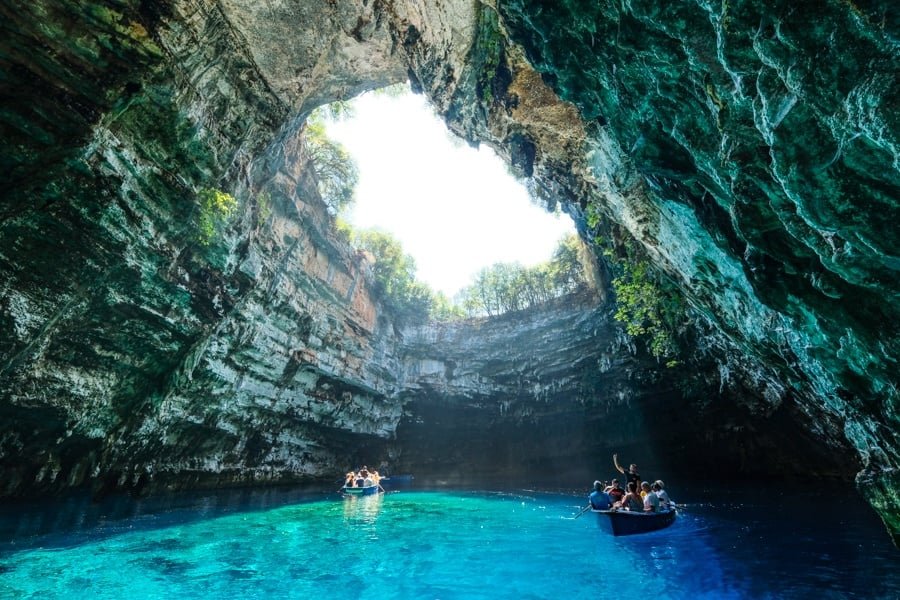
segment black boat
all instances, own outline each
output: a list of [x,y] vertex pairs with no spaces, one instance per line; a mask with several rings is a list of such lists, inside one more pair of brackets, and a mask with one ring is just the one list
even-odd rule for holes
[[676,509],[671,509],[655,513],[617,510],[619,511],[591,509],[592,512],[598,515],[600,527],[615,536],[627,535],[643,533],[659,530],[670,526],[676,520]]

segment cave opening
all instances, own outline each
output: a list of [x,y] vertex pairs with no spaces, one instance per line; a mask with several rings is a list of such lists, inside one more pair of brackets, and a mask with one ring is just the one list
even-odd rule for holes
[[[575,234],[575,222],[559,208],[566,200],[525,188],[527,179],[510,157],[500,158],[490,147],[457,137],[426,96],[412,93],[407,84],[399,84],[318,107],[307,119],[306,141],[313,146],[311,169],[329,185],[318,186],[338,235],[357,250],[372,251],[376,274],[375,291],[399,333],[393,351],[403,357],[404,389],[393,394],[405,410],[388,439],[356,441],[368,454],[395,469],[432,473],[447,481],[475,476],[520,478],[534,472],[551,473],[563,484],[608,470],[609,455],[616,449],[643,457],[640,463],[655,470],[692,476],[717,464],[740,478],[768,476],[755,460],[773,440],[751,432],[737,438],[708,416],[693,423],[682,410],[707,394],[721,396],[721,384],[710,363],[680,361],[654,351],[649,342],[631,345],[621,331],[621,298],[615,285],[640,284],[641,255],[608,256],[590,236]],[[511,281],[534,265],[556,259],[566,234],[577,248],[572,253],[580,273],[536,301],[503,303]],[[334,145],[323,158],[344,163],[341,171],[322,171],[316,144]],[[409,271],[413,281],[378,280],[378,267]],[[823,467],[825,478],[846,479],[856,464]],[[397,247],[372,247],[368,232],[386,233]],[[417,284],[424,284],[431,308],[417,306]],[[756,422],[740,405],[726,418]],[[788,478],[807,461],[779,467],[781,477]],[[701,429],[707,437],[686,443],[682,434]],[[494,306],[483,299],[486,287],[498,296]],[[690,466],[674,461],[673,456],[690,456]],[[743,400],[752,406],[760,401],[751,393]],[[363,395],[347,392],[351,406]],[[434,326],[441,327],[440,340],[434,341]],[[725,445],[729,450],[715,454],[711,449]],[[619,266],[602,265],[606,259],[620,262]],[[652,286],[636,293],[657,294]],[[412,258],[396,261],[396,253]]]
[[[725,20],[692,5],[665,23],[627,15],[621,39],[604,15],[518,3],[428,3],[428,15],[395,3],[280,3],[222,2],[148,17],[143,10],[26,9],[9,12],[9,81],[7,183],[0,218],[0,413],[9,415],[2,439],[4,495],[47,494],[82,486],[127,490],[274,483],[330,477],[351,454],[400,456],[396,467],[424,473],[452,469],[542,472],[573,464],[608,473],[612,448],[651,473],[666,459],[694,477],[722,471],[738,476],[853,480],[897,533],[896,302],[889,238],[873,243],[870,226],[895,209],[886,112],[896,48],[851,5],[828,8],[836,29],[809,26],[802,11],[781,15],[752,7]],[[408,76],[453,129],[495,147],[514,171],[557,195],[598,261],[609,259],[603,287],[632,320],[623,328],[614,307],[566,298],[530,315],[505,299],[480,309],[477,329],[444,322],[392,323],[360,252],[334,234],[305,159],[302,119],[313,106]],[[412,207],[426,209],[412,229],[456,264],[477,238],[521,230],[518,207],[487,217],[505,193],[467,209],[462,225],[452,225],[437,208],[459,205],[466,192],[439,200],[447,179],[482,182],[433,158],[448,175],[419,184],[411,158],[382,200],[413,189]],[[392,137],[426,157],[397,127],[373,138],[386,158]],[[666,332],[659,315],[667,313],[684,346],[648,334]],[[786,35],[755,35],[761,15]],[[759,73],[758,85],[744,87],[736,73]]]
[[536,199],[523,181],[488,145],[471,146],[451,132],[423,95],[412,93],[408,84],[398,84],[323,107],[325,135],[346,150],[355,176],[352,197],[335,210],[338,226],[353,230],[377,230],[391,234],[414,261],[417,278],[452,302],[463,303],[463,288],[472,285],[479,273],[501,263],[512,269],[528,268],[550,261],[563,239],[574,237],[575,225],[569,216],[561,213],[556,202]]

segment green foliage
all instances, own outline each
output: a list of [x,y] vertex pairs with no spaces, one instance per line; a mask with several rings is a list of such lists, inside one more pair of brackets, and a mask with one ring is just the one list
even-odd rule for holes
[[416,268],[414,259],[404,252],[400,242],[389,233],[377,230],[363,230],[355,232],[353,239],[354,246],[371,254],[375,260],[373,271],[377,293],[381,296],[387,306],[401,319],[414,323],[421,323],[428,320],[434,300],[434,295],[428,286],[416,279]]
[[678,353],[675,338],[678,327],[685,311],[681,298],[671,286],[662,283],[655,277],[648,260],[620,262],[621,275],[615,278],[612,283],[616,294],[617,306],[616,319],[624,324],[629,335],[646,339],[651,354],[659,359],[668,358],[666,365],[672,367],[680,363],[672,358]]
[[373,90],[371,94],[378,96],[382,96],[390,98],[399,98],[411,92],[409,81],[398,83]]
[[338,100],[319,107],[312,111],[309,117],[310,121],[318,122],[331,121],[341,121],[355,117],[355,109],[352,100]]
[[584,267],[581,257],[582,241],[574,234],[570,234],[560,240],[554,252],[551,260],[548,264],[549,272],[554,288],[564,294],[572,291],[584,283]]
[[400,290],[413,280],[415,269],[415,262],[410,256],[404,253],[401,245],[391,234],[378,230],[362,230],[356,232],[353,240],[355,246],[372,254],[376,261],[373,270],[377,284],[381,292],[392,294]]
[[338,235],[338,237],[347,243],[351,243],[354,233],[351,225],[345,220],[341,216],[337,216],[334,221],[335,230]]
[[430,319],[443,322],[460,320],[465,318],[466,314],[465,310],[450,299],[442,292],[439,291],[433,294],[431,306]]
[[208,188],[203,188],[198,191],[197,200],[200,210],[198,220],[199,240],[202,245],[206,246],[212,243],[221,228],[237,207],[237,200],[231,195],[218,189]]
[[593,245],[595,252],[609,260],[615,260],[614,246],[610,237],[603,234],[611,234],[610,230],[611,224],[605,221],[598,205],[595,201],[589,202],[585,210],[585,219],[589,232],[589,238]]
[[[331,214],[335,215],[346,209],[352,204],[359,176],[357,167],[349,153],[344,147],[327,136],[324,116],[325,112],[318,109],[308,118],[305,133],[306,142],[319,193]],[[345,113],[349,110],[349,106],[335,110],[334,106],[347,103],[332,103],[327,110]]]
[[479,19],[474,46],[470,59],[472,64],[479,74],[475,92],[485,101],[485,106],[490,106],[494,103],[493,82],[503,58],[504,51],[504,40],[500,30],[498,15],[493,9],[481,4]]
[[610,281],[616,297],[617,311],[614,318],[624,324],[628,335],[645,340],[651,354],[659,359],[666,359],[666,366],[671,368],[681,363],[674,358],[678,351],[676,339],[685,317],[685,308],[681,294],[669,281],[659,276],[638,246],[610,223],[604,220],[598,206],[592,202],[585,208],[585,219],[596,254],[602,257],[610,271],[617,275]]
[[592,230],[598,229],[602,221],[602,217],[599,208],[594,202],[589,202],[585,210],[585,218],[588,228]]
[[525,267],[517,263],[498,263],[483,269],[476,275],[474,283],[460,291],[456,298],[456,304],[470,317],[485,315],[494,316],[507,312],[525,309],[575,291],[585,285],[584,268],[581,261],[580,240],[573,234],[561,239],[551,261],[530,267]]
[[266,222],[271,215],[272,210],[271,207],[271,198],[269,194],[264,192],[259,192],[256,197],[256,220],[257,226],[260,226]]
[[416,277],[416,267],[414,259],[404,252],[400,242],[390,234],[379,230],[354,231],[343,219],[337,218],[335,224],[337,231],[359,250],[369,253],[374,259],[373,271],[376,292],[382,299],[387,307],[406,323],[422,323],[429,320],[449,321],[478,316],[492,316],[537,305],[576,290],[585,285],[579,239],[574,234],[561,239],[552,260],[532,267],[525,267],[516,263],[499,263],[481,270],[472,285],[465,288],[451,301],[442,293],[433,291]]

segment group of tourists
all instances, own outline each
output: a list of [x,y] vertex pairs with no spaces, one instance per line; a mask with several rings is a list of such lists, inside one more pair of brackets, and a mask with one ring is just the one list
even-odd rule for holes
[[620,485],[619,479],[615,478],[608,483],[599,480],[594,482],[594,491],[589,495],[590,507],[596,510],[617,510],[652,513],[666,511],[671,509],[675,506],[666,493],[663,481],[657,480],[651,483],[642,480],[636,464],[630,464],[627,472],[619,464],[617,454],[613,454],[614,467],[626,478],[626,486],[624,490]]
[[346,474],[344,486],[349,488],[362,487],[368,487],[380,485],[381,477],[377,470],[369,470],[366,466],[362,466],[358,471],[351,471]]

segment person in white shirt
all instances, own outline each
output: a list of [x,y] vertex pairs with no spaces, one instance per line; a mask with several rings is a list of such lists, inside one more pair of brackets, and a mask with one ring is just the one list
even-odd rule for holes
[[370,487],[375,485],[375,483],[368,471],[364,468],[360,473],[360,475],[363,479],[362,487]]
[[656,480],[651,487],[652,491],[654,491],[658,498],[660,503],[660,508],[663,510],[668,510],[672,508],[673,503],[664,489],[664,484],[662,480]]
[[642,492],[645,492],[644,501],[644,512],[659,512],[660,506],[660,501],[657,495],[653,492],[649,483],[647,482],[642,482],[641,486]]

